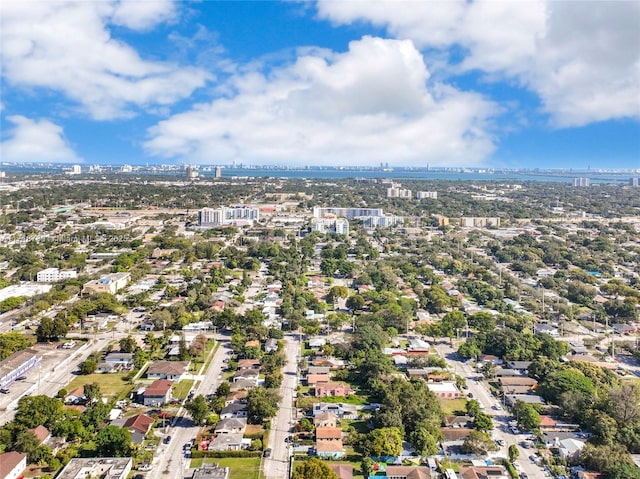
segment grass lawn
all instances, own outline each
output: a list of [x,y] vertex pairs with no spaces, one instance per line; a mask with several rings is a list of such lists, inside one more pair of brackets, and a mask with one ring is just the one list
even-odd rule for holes
[[356,405],[365,405],[369,403],[366,397],[357,395],[350,395],[345,397],[335,396],[323,397],[319,398],[322,402],[333,403],[342,403]]
[[[353,479],[366,479],[361,470],[361,462],[357,461],[351,461],[353,462],[348,461],[334,460],[329,461],[325,461],[326,464],[349,464],[353,466]],[[297,465],[304,461],[294,461],[294,470]]]
[[194,383],[194,380],[189,379],[179,380],[179,382],[173,386],[172,396],[176,399],[181,400],[186,399],[189,392]]
[[443,411],[446,416],[450,416],[458,414],[466,414],[466,399],[460,398],[462,399],[439,399],[441,406]]
[[369,429],[367,426],[366,421],[359,421],[347,419],[343,419],[341,422],[341,427],[343,431],[348,431],[349,427],[353,427],[356,431],[356,432],[365,434],[371,431]]
[[[259,475],[260,457],[253,457],[249,458],[207,458],[206,463],[216,463],[221,467],[229,467],[230,471],[229,479],[258,479]],[[201,467],[203,463],[203,459],[192,459],[190,465],[191,468]]]
[[76,376],[66,387],[67,391],[71,391],[86,384],[97,383],[100,387],[102,394],[106,396],[117,397],[125,397],[134,386],[124,380],[126,374],[116,373],[96,373],[94,374]]

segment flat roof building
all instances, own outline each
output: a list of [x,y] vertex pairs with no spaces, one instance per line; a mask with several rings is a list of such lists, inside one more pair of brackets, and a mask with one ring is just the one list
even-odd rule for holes
[[96,479],[126,479],[132,468],[132,458],[128,457],[120,458],[107,457],[103,458],[72,458],[55,479],[85,479],[89,477]]

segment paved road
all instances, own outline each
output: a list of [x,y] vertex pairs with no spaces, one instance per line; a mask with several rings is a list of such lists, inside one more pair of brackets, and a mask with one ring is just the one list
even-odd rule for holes
[[297,388],[298,381],[297,365],[298,357],[301,352],[298,334],[285,336],[285,346],[284,351],[287,359],[287,363],[282,370],[284,377],[280,390],[282,398],[277,416],[273,419],[268,441],[268,445],[272,450],[271,456],[263,461],[264,479],[283,479],[288,477],[289,457],[289,447],[285,440],[290,434],[290,428],[294,425],[295,412],[293,395]]
[[[180,479],[188,475],[189,461],[184,454],[184,444],[196,437],[200,430],[201,426],[195,426],[189,417],[184,417],[185,411],[181,406],[173,423],[160,430],[163,440],[154,454],[153,469],[147,475],[147,479]],[[215,353],[210,366],[195,391],[195,395],[201,394],[206,395],[214,392],[221,380],[221,374],[223,362],[230,348],[229,344],[226,338],[222,336],[217,337],[221,339],[220,346]],[[164,439],[169,436],[171,440],[165,445]]]
[[495,428],[491,435],[497,440],[503,440],[505,445],[494,456],[508,457],[508,447],[513,444],[517,445],[520,453],[518,463],[521,470],[527,474],[530,479],[545,479],[545,473],[537,466],[529,461],[528,457],[534,453],[535,449],[522,447],[521,443],[525,443],[527,436],[512,433],[509,428],[508,422],[513,419],[503,407],[498,399],[492,396],[483,380],[477,381],[468,378],[481,377],[480,373],[475,372],[465,361],[458,360],[454,355],[455,349],[448,344],[440,343],[435,346],[438,353],[447,360],[457,374],[467,379],[468,390],[479,403],[484,407],[483,412],[493,416]]

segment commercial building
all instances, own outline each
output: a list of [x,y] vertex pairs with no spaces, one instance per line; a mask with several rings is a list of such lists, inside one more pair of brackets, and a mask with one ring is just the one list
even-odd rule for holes
[[635,188],[640,187],[640,177],[632,177],[631,179],[630,177],[629,184],[630,186]]
[[50,291],[53,286],[46,284],[22,283],[24,284],[7,286],[6,288],[0,289],[0,301],[3,301],[8,298],[13,297],[31,297],[37,295],[46,293]]
[[132,468],[132,458],[128,457],[121,458],[109,457],[104,457],[100,458],[72,458],[69,462],[56,477],[56,479],[85,479],[89,478],[112,479],[126,479]]
[[123,288],[128,284],[130,277],[130,273],[115,273],[106,275],[97,280],[93,280],[85,283],[82,290],[83,294],[92,294],[107,293],[114,294],[119,290]]
[[6,388],[8,387],[19,378],[25,375],[28,371],[32,369],[39,363],[40,359],[36,350],[29,348],[16,352],[0,362],[0,388]]
[[371,216],[363,218],[363,226],[368,229],[374,229],[377,227],[385,228],[404,223],[404,217],[400,216]]
[[47,268],[37,273],[37,282],[41,283],[48,283],[62,281],[68,279],[76,278],[78,273],[74,270],[61,270],[57,268]]
[[500,227],[501,223],[501,218],[497,217],[460,217],[460,226],[465,227]]

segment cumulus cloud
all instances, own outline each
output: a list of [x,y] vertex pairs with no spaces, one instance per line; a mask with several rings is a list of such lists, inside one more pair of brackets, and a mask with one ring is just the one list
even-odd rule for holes
[[46,162],[53,163],[78,163],[84,161],[73,150],[64,137],[62,127],[48,120],[33,120],[22,116],[17,115],[6,117],[15,127],[6,132],[8,139],[0,143],[0,151],[3,161],[15,163],[34,162],[42,163]]
[[4,2],[1,7],[0,25],[1,30],[3,75],[9,84],[27,89],[42,88],[60,92],[81,105],[95,119],[109,119],[129,116],[135,113],[135,108],[155,107],[159,105],[168,105],[187,97],[196,89],[204,85],[209,76],[204,70],[171,63],[142,59],[136,50],[125,43],[110,36],[109,25],[119,25],[138,30],[144,30],[174,15],[174,5],[167,1],[114,1],[83,2],[54,0],[46,2],[25,0],[20,2]]
[[350,44],[349,51],[342,53],[313,49],[301,53],[295,62],[266,73],[256,70],[235,75],[220,89],[228,95],[160,122],[149,130],[149,138],[144,145],[147,152],[154,155],[208,163],[235,160],[257,163],[304,163],[342,165],[368,164],[383,161],[398,165],[468,165],[481,163],[495,148],[490,132],[490,120],[497,112],[495,105],[476,94],[463,92],[431,80],[421,54],[410,41],[365,37]]
[[446,66],[449,72],[478,70],[491,74],[502,74],[536,93],[554,124],[561,127],[579,126],[593,122],[619,118],[640,118],[640,3],[624,1],[579,1],[565,2],[545,0],[511,1],[492,1],[488,0],[439,2],[369,1],[337,2],[330,0],[317,0],[318,15],[338,25],[364,21],[385,29],[396,38],[411,39],[421,48],[447,50],[454,46],[462,47],[463,59],[459,64]]

